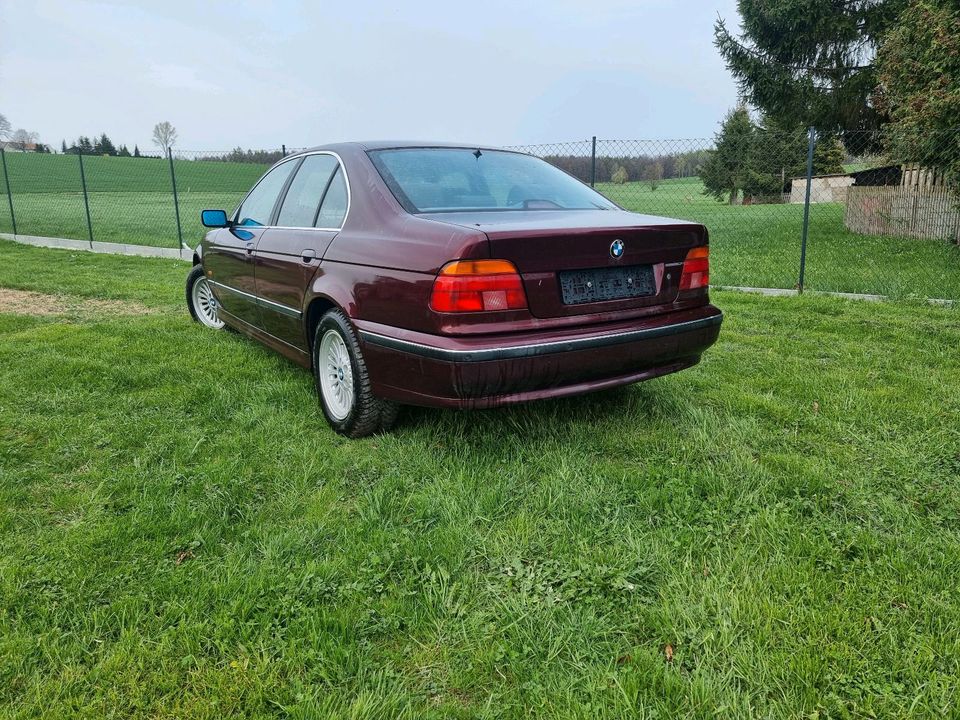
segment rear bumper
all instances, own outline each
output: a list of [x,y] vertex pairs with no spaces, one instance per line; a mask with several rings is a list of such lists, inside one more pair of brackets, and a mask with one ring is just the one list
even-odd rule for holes
[[579,394],[640,381],[686,368],[698,362],[702,352],[716,341],[723,315],[716,307],[708,305],[641,320],[568,330],[466,338],[429,335],[361,321],[357,325],[375,394],[409,404],[446,407],[489,407],[545,398]]

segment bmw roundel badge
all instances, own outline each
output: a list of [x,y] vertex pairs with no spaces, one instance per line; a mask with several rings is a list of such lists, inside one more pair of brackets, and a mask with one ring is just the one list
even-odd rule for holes
[[623,241],[619,239],[613,241],[610,247],[610,254],[613,258],[618,259],[623,256],[624,250],[625,249]]

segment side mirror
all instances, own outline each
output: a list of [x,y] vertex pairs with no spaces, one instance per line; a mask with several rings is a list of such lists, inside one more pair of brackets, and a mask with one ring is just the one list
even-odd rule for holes
[[201,221],[204,226],[210,228],[220,228],[229,227],[229,222],[225,210],[207,209],[201,211]]

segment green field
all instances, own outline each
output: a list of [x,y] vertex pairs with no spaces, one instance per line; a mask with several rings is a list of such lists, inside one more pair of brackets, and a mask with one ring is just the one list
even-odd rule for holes
[[[600,184],[597,189],[626,208],[640,212],[684,218],[704,223],[710,229],[712,246],[712,282],[716,285],[791,288],[798,283],[803,207],[797,204],[731,206],[704,195],[698,178],[664,181],[655,192],[643,183]],[[960,299],[960,247],[946,242],[857,235],[844,229],[841,204],[814,204],[811,209],[806,285],[815,290]],[[85,157],[91,217],[96,240],[173,247],[178,244],[168,162],[161,160],[102,157]],[[7,158],[20,234],[87,239],[88,235],[76,156],[8,153]],[[202,237],[199,211],[207,207],[232,209],[265,169],[264,165],[180,160],[175,162],[184,239],[191,247]],[[0,231],[11,231],[9,210],[0,202]]]
[[[43,292],[21,307],[0,307],[0,718],[283,718],[934,718],[956,713],[960,687],[960,312],[919,303],[858,303],[828,298],[769,298],[726,292],[712,294],[727,316],[719,342],[696,368],[630,388],[579,398],[483,412],[407,410],[394,434],[348,442],[325,427],[309,374],[239,335],[207,331],[190,321],[181,303],[186,263],[38,249],[0,241],[0,287]],[[45,299],[68,309],[41,317]]]
[[[94,240],[171,247],[177,247],[177,227],[168,160],[109,157],[83,157]],[[86,240],[88,236],[78,156],[7,153],[6,158],[18,228],[21,234],[72,238]],[[268,167],[262,164],[175,160],[174,169],[176,176],[184,241],[193,246],[204,232],[199,221],[200,210],[207,208],[233,208]],[[0,208],[0,231],[11,232],[9,209],[5,201]]]

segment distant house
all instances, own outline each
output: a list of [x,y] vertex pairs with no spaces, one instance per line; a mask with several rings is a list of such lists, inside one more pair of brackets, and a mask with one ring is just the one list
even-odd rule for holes
[[0,140],[0,147],[6,152],[36,152],[37,148],[37,144],[32,142],[24,144],[22,143],[16,143],[8,140],[6,141]]
[[7,152],[35,152],[37,147],[36,142],[29,142],[25,144],[17,143],[10,141],[0,141],[0,148],[4,149]]
[[[855,182],[851,173],[836,173],[814,176],[811,180],[811,188],[810,203],[829,203],[834,202],[839,203],[845,201],[848,188]],[[801,204],[805,203],[807,177],[794,177],[791,182],[790,195],[790,203]]]

